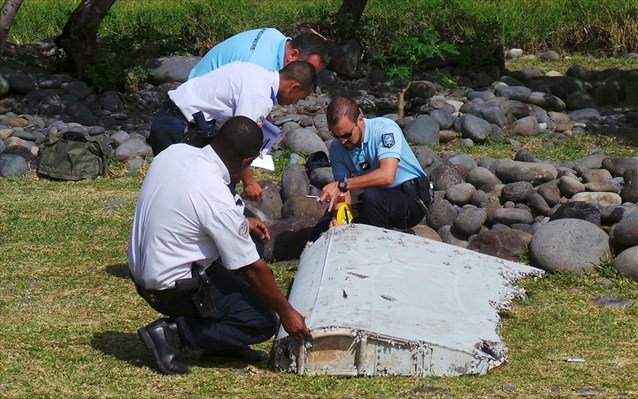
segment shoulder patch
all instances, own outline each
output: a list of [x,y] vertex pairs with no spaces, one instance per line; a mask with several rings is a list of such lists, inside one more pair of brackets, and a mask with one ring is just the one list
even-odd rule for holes
[[241,237],[247,238],[249,234],[249,224],[247,220],[248,219],[244,219],[240,225],[239,228],[238,232]]
[[395,144],[394,134],[392,133],[385,133],[387,134],[382,134],[382,143],[384,147],[389,148],[393,147]]

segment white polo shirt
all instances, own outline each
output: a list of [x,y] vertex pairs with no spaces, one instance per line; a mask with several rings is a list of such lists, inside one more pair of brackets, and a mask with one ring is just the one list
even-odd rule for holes
[[233,270],[251,264],[260,258],[250,237],[248,223],[243,214],[243,202],[238,204],[227,186],[230,181],[228,170],[210,146],[198,148],[185,144],[177,144],[169,147],[154,158],[144,180],[138,198],[128,248],[128,264],[134,280],[145,288],[158,290],[173,287],[176,280],[191,277],[191,263],[195,262],[207,266],[221,256],[224,267]]
[[276,101],[276,96],[279,86],[279,71],[269,71],[255,64],[246,62],[233,62],[200,76],[187,81],[174,90],[168,92],[168,95],[189,121],[193,120],[192,115],[199,111],[203,112],[207,121],[215,119],[218,127],[222,125],[233,116],[241,115],[250,118],[261,126]]

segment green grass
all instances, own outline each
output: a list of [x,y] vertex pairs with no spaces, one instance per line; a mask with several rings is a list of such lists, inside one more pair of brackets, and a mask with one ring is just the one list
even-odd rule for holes
[[[597,397],[635,397],[638,393],[635,371],[638,366],[638,308],[635,303],[623,308],[602,308],[589,303],[594,298],[610,295],[638,301],[638,284],[611,272],[608,263],[601,262],[598,274],[577,277],[572,275],[549,275],[541,279],[520,282],[530,297],[525,301],[516,301],[502,316],[502,335],[508,350],[508,363],[486,375],[450,378],[422,377],[335,378],[326,376],[304,377],[267,368],[257,368],[234,362],[205,363],[191,358],[192,373],[187,376],[165,377],[154,372],[153,358],[136,336],[136,329],[159,317],[137,294],[127,277],[126,252],[129,230],[142,175],[120,175],[116,170],[115,176],[80,182],[52,182],[28,177],[0,179],[0,302],[2,338],[0,342],[0,391],[5,398],[58,397],[142,397],[298,398],[581,398],[580,389],[591,388],[598,390]],[[563,156],[585,154],[590,147],[602,147],[610,153],[637,149],[599,141],[596,137],[586,136],[580,140],[565,140],[573,150],[561,149]],[[280,288],[287,289],[295,274],[296,262],[279,262],[271,265]],[[485,156],[511,156],[506,149],[493,145],[482,146]],[[568,363],[567,358],[584,358],[585,363]],[[540,148],[529,147],[534,155],[541,157]],[[280,171],[286,161],[283,157],[276,162]],[[268,351],[272,341],[258,345]],[[276,173],[259,177],[278,179]]]

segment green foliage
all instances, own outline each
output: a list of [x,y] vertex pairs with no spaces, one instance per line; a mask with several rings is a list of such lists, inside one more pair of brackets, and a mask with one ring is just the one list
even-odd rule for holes
[[460,54],[455,46],[449,43],[443,42],[435,31],[429,28],[420,31],[417,36],[399,37],[394,40],[390,47],[390,57],[394,59],[397,63],[415,67],[425,59],[436,56],[440,58],[444,58],[445,53]]
[[[410,79],[414,71],[421,63],[434,56],[442,58],[447,54],[459,54],[457,48],[452,44],[442,41],[436,32],[429,28],[424,28],[415,36],[401,36],[393,40],[387,53],[375,52],[370,60],[380,66],[386,66],[386,73],[389,80],[394,82],[406,80]],[[445,80],[451,82],[451,79]]]
[[412,74],[412,70],[409,66],[392,64],[387,67],[386,75],[389,80],[393,82],[402,81],[406,81],[410,79]]

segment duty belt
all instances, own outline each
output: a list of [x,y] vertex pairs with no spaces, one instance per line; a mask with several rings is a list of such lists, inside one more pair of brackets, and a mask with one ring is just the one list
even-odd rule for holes
[[175,116],[181,120],[185,125],[189,125],[189,122],[179,108],[179,107],[168,97],[164,103],[163,108],[163,112],[167,114]]

